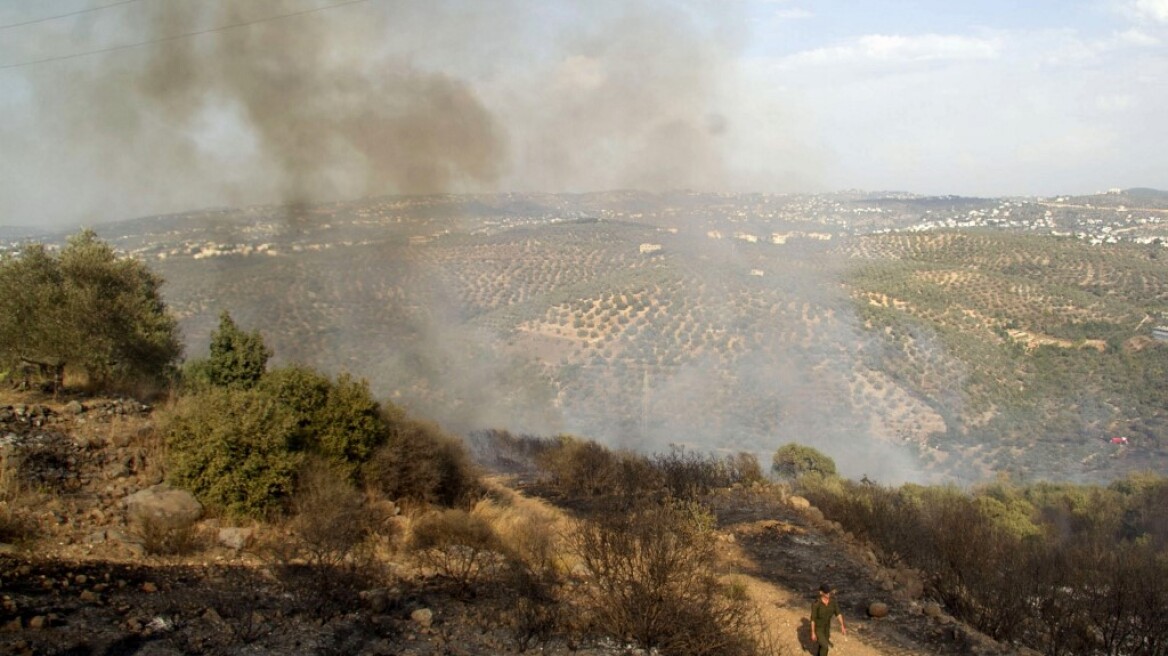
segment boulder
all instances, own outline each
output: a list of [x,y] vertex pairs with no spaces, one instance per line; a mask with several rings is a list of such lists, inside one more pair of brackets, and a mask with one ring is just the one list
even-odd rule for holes
[[883,602],[873,602],[869,604],[867,612],[870,617],[879,619],[886,617],[889,613],[889,605]]
[[787,499],[788,506],[800,510],[808,510],[811,506],[810,502],[805,498],[800,496],[792,496]]
[[135,492],[124,499],[128,519],[132,522],[138,523],[153,521],[170,528],[183,528],[191,525],[203,515],[203,507],[190,492],[173,488],[164,483]]
[[217,540],[220,544],[236,551],[240,551],[246,547],[252,539],[254,532],[254,528],[230,527],[225,527],[218,530]]
[[410,616],[413,621],[420,626],[426,628],[431,626],[433,619],[433,612],[428,608],[420,608],[412,612]]

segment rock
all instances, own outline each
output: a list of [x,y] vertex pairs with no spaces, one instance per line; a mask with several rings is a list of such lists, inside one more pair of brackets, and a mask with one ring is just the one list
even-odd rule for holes
[[28,629],[42,629],[49,626],[49,621],[44,615],[38,615],[31,618],[28,623]]
[[85,413],[86,408],[80,401],[74,400],[66,404],[63,409],[66,414],[73,415],[79,415]]
[[433,612],[428,608],[422,608],[413,611],[410,616],[411,620],[413,621],[423,628],[427,628],[431,626],[433,619]]
[[0,626],[0,631],[11,632],[20,632],[23,628],[22,618],[17,617]]
[[805,498],[800,496],[792,496],[787,499],[788,506],[800,510],[808,510],[811,506],[810,502]]
[[80,600],[84,602],[91,603],[95,603],[100,601],[100,595],[92,590],[83,590],[79,596]]
[[153,582],[147,581],[142,584],[141,587],[142,592],[147,593],[154,593],[158,591],[157,585]]
[[124,501],[129,519],[133,522],[154,521],[170,528],[184,528],[190,526],[202,516],[203,510],[202,505],[187,491],[173,488],[164,483],[146,488],[128,496]]
[[870,603],[867,611],[869,616],[877,619],[886,617],[889,613],[889,608],[888,604],[881,602],[873,602]]
[[928,617],[935,618],[941,615],[942,613],[940,606],[934,602],[926,602],[922,608],[923,613]]
[[217,536],[217,541],[224,546],[239,551],[246,547],[251,541],[254,534],[254,528],[226,527],[219,530]]

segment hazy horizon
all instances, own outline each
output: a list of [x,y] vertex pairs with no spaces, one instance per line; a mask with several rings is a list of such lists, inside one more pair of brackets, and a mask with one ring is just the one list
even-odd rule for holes
[[582,192],[618,189],[815,193],[854,189],[987,197],[1076,195],[1116,188],[1168,186],[1168,134],[1155,128],[1168,103],[1168,90],[1154,81],[1168,78],[1168,0],[1041,1],[1019,6],[997,0],[960,7],[929,1],[864,3],[794,0],[657,0],[543,3],[442,1],[420,4],[388,0],[284,0],[150,3],[68,0],[45,6],[0,1],[0,225],[59,228],[212,207],[339,200],[398,193],[461,192]]

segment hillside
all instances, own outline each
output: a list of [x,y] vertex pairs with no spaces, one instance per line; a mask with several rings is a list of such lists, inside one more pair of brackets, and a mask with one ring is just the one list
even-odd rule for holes
[[[17,545],[0,545],[0,585],[3,591],[0,648],[12,654],[238,654],[509,654],[529,651],[504,619],[515,599],[486,587],[470,598],[423,571],[404,553],[390,548],[380,574],[358,579],[322,579],[309,567],[293,567],[272,555],[271,544],[287,539],[286,527],[258,524],[234,526],[212,517],[197,522],[183,555],[167,555],[129,520],[124,499],[161,479],[154,409],[129,400],[9,395],[0,400],[0,427],[8,459],[17,448],[40,454],[36,467],[20,469],[41,481],[38,489],[19,489],[9,467],[4,512],[18,512],[38,525]],[[814,587],[825,578],[837,584],[851,634],[835,638],[844,653],[866,655],[997,654],[1009,651],[956,622],[922,596],[919,580],[913,573],[879,568],[872,554],[798,499],[788,499],[780,488],[725,491],[716,499],[721,574],[748,595],[774,639],[777,653],[795,653],[807,646],[806,612]],[[491,496],[513,506],[536,504],[540,513],[565,514],[553,502],[524,498],[524,487],[512,479],[498,479]],[[553,637],[539,648],[540,654],[626,654],[628,649],[611,643],[567,644]],[[891,613],[877,620],[866,615],[872,600],[888,604]]]
[[[833,456],[845,474],[888,482],[982,481],[1004,471],[1020,479],[1107,481],[1139,469],[1163,467],[1168,430],[1163,372],[1168,351],[1150,335],[1163,318],[1168,258],[1162,257],[1160,213],[1135,192],[1049,199],[987,199],[856,192],[815,196],[616,192],[577,195],[523,194],[393,197],[299,208],[261,207],[210,210],[109,225],[102,234],[164,275],[166,300],[181,320],[190,356],[199,355],[220,311],[227,310],[244,326],[260,328],[279,358],[366,377],[377,393],[459,432],[491,427],[544,435],[568,432],[652,453],[680,443],[705,450],[765,453],[791,439],[814,446]],[[1106,443],[1112,435],[1129,438],[1125,449]]]

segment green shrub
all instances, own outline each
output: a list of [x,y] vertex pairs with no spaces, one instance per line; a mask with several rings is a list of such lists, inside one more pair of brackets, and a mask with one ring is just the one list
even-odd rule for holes
[[261,517],[284,509],[294,487],[295,475],[304,458],[294,447],[298,429],[295,416],[275,398],[261,391],[214,388],[200,393],[181,397],[166,422],[162,432],[167,446],[168,477],[172,483],[190,491],[207,506],[231,515]]
[[817,474],[823,476],[835,476],[837,472],[835,463],[831,458],[814,448],[796,443],[789,443],[777,449],[773,457],[772,470],[778,476],[788,479],[795,479],[807,474]]
[[392,406],[386,411],[374,400],[366,382],[342,373],[334,383],[318,372],[305,366],[290,366],[270,371],[260,382],[259,388],[284,404],[295,419],[298,428],[295,440],[295,449],[322,456],[335,468],[350,477],[355,477],[361,464],[370,459],[375,449],[386,441],[389,431],[388,418],[400,418],[401,411]]
[[208,358],[188,362],[184,369],[184,382],[196,389],[208,386],[227,387],[245,389],[253,387],[263,376],[272,352],[265,344],[258,330],[249,333],[239,329],[227,311],[220,313],[219,328],[212,333]]

